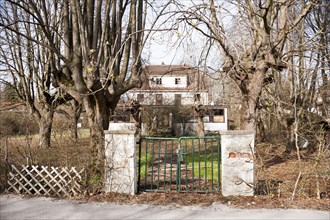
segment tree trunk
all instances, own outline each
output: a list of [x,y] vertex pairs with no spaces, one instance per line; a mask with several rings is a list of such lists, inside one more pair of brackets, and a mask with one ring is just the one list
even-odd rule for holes
[[255,130],[258,116],[258,111],[257,107],[262,90],[263,86],[263,83],[266,70],[264,72],[260,71],[258,71],[253,74],[249,74],[249,78],[244,80],[245,81],[241,81],[240,88],[242,92],[243,98],[242,106],[240,115],[241,127],[242,130]]
[[38,121],[39,129],[39,146],[45,148],[50,148],[51,146],[51,135],[53,120],[54,113],[52,110],[41,115],[40,116],[39,120],[36,121]]
[[198,136],[204,136],[205,134],[204,124],[203,120],[203,116],[198,115],[200,116],[197,117],[198,125]]
[[104,130],[108,129],[110,121],[110,110],[104,97],[95,95],[93,96],[89,96],[85,97],[83,102],[87,115],[89,124],[91,131],[91,144],[93,148],[94,158],[97,158],[96,164],[101,168],[104,164],[105,154],[104,131]]
[[240,117],[241,125],[241,129],[244,130],[254,130],[256,125],[256,115],[257,117],[256,108],[256,103],[255,99],[251,97],[247,94],[244,94],[241,111]]
[[96,155],[94,156],[97,156],[97,165],[102,165],[104,162],[105,156],[105,152],[104,133],[104,129],[97,121],[99,120],[94,121],[90,122],[91,134],[91,143],[93,150],[93,151]]
[[263,142],[267,141],[267,137],[266,132],[267,127],[264,122],[265,119],[260,117],[257,122],[256,136],[257,140],[261,141],[259,142]]
[[[94,111],[95,115],[96,116],[92,118],[88,117],[89,124],[91,135],[91,144],[92,150],[91,155],[90,155],[92,159],[91,163],[87,165],[88,169],[87,180],[93,182],[92,185],[97,188],[92,190],[94,190],[103,188],[105,182],[104,177],[105,179],[104,171],[105,173],[105,148],[104,133],[104,129],[101,122],[99,121],[103,119],[103,118],[101,114],[98,112]],[[87,114],[88,114],[92,113],[90,112],[86,110]]]
[[78,121],[80,117],[82,110],[82,106],[76,100],[72,100],[71,104],[72,106],[72,115],[71,119],[70,134],[71,137],[76,143],[78,139],[78,131],[77,127]]
[[70,130],[70,136],[73,141],[76,142],[78,141],[78,131],[77,126],[79,117],[78,120],[76,117],[72,117],[71,121]]
[[194,108],[195,114],[197,118],[198,126],[198,136],[203,136],[205,135],[204,124],[203,118],[205,114],[205,110],[204,106],[200,104],[196,104],[196,106]]

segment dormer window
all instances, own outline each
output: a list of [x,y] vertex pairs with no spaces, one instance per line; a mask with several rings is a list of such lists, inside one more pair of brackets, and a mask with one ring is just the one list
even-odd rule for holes
[[161,85],[162,83],[162,78],[156,78],[156,83],[157,85]]
[[177,85],[181,84],[181,78],[175,78],[175,85]]

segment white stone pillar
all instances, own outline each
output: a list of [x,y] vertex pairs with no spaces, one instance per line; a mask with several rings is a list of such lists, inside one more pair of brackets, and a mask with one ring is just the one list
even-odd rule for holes
[[221,131],[221,149],[222,177],[221,181],[222,189],[222,196],[253,196],[254,194],[254,131],[231,130],[233,131]]
[[105,145],[106,167],[105,173],[106,177],[105,192],[113,192],[129,194],[133,195],[137,192],[136,171],[136,161],[135,146],[136,142],[135,139],[135,123],[110,123],[109,130],[105,132]]

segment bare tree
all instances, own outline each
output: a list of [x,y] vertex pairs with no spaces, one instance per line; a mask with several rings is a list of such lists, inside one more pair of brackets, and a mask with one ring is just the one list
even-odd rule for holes
[[[44,147],[50,147],[51,143],[50,141],[51,137],[52,123],[54,113],[56,108],[65,102],[68,97],[53,89],[51,85],[51,72],[49,59],[50,57],[50,51],[40,45],[45,37],[44,33],[40,30],[39,26],[34,23],[34,18],[24,10],[20,10],[20,6],[15,4],[10,4],[6,1],[1,7],[1,13],[0,22],[3,27],[5,23],[8,28],[5,27],[1,29],[1,50],[0,48],[2,80],[14,90],[20,100],[28,109],[30,113],[36,120],[39,126],[39,135],[40,137],[39,146]],[[24,24],[19,23],[22,20],[27,20]]]
[[[141,86],[140,78],[142,62],[141,57],[142,49],[145,43],[145,30],[147,7],[147,1],[141,0],[115,0],[111,1],[99,0],[65,0],[61,1],[41,0],[22,1],[6,0],[9,4],[17,6],[18,10],[24,11],[32,18],[34,23],[45,37],[37,43],[51,52],[48,59],[54,87],[59,90],[63,90],[84,106],[88,118],[88,122],[91,129],[91,142],[94,147],[98,164],[103,165],[104,155],[104,129],[108,129],[110,117],[116,107],[121,95],[130,89]],[[0,26],[15,33],[12,22],[4,22]],[[23,26],[31,22],[23,17],[16,22]],[[21,36],[35,42],[33,37],[26,35]],[[159,11],[158,16],[162,13],[162,6]],[[169,3],[165,1],[164,8]],[[151,23],[150,29],[154,28]]]
[[[320,2],[319,6],[314,9],[307,19],[307,25],[311,33],[317,34],[316,42],[318,43],[313,47],[317,54],[316,61],[318,64],[317,68],[321,71],[321,83],[319,83],[318,97],[317,98],[319,103],[321,107],[322,115],[325,117],[330,118],[330,114],[329,110],[330,106],[330,77],[329,73],[330,67],[330,19],[329,15],[330,11],[330,5],[329,1],[324,0]],[[313,87],[317,88],[317,84]]]
[[[327,111],[329,104],[327,100],[329,90],[327,88],[328,77],[326,73],[329,69],[324,61],[326,58],[324,51],[330,46],[324,44],[324,37],[329,35],[324,27],[317,26],[319,20],[325,21],[327,18],[324,13],[315,13],[318,11],[323,11],[330,6],[326,4],[320,4],[312,10],[308,17],[289,34],[286,45],[286,51],[291,54],[288,63],[288,68],[282,72],[274,71],[273,75],[275,83],[267,85],[263,91],[259,104],[264,112],[261,116],[260,123],[265,127],[271,128],[271,122],[276,122],[281,126],[277,128],[273,127],[271,130],[286,131],[285,137],[291,147],[294,147],[295,137],[295,132],[299,132],[300,139],[306,139],[306,136],[314,136],[315,132],[318,132],[316,124],[321,120],[329,117]],[[299,12],[299,7],[289,13],[294,18]],[[265,118],[265,113],[267,114],[268,119]]]
[[[223,2],[211,0],[209,4],[205,2],[197,3],[192,2],[191,6],[186,9],[182,9],[182,19],[186,21],[190,26],[207,37],[213,39],[224,57],[222,68],[237,84],[242,94],[243,98],[241,113],[241,129],[255,129],[256,123],[258,116],[258,103],[263,87],[273,81],[273,72],[269,70],[276,70],[280,71],[288,67],[288,63],[285,48],[289,33],[296,27],[297,27],[314,6],[316,1],[310,1],[306,4],[300,4],[300,2],[291,0],[287,1],[229,1]],[[228,22],[230,18],[231,24],[238,26],[244,35],[241,39],[235,40],[238,33],[229,33],[231,28]],[[299,13],[292,20],[289,12],[295,7],[299,7]]]
[[[328,3],[320,1],[320,4],[316,5],[304,20],[293,30],[288,34],[285,47],[287,54],[287,67],[285,71],[277,71],[273,70],[274,82],[265,86],[258,105],[260,109],[260,113],[258,123],[261,125],[259,130],[264,132],[266,137],[273,137],[271,141],[275,139],[277,143],[281,143],[281,140],[287,141],[286,148],[283,155],[284,160],[288,156],[292,156],[290,153],[295,150],[298,161],[298,173],[292,193],[292,200],[297,196],[300,183],[307,175],[303,172],[305,166],[301,159],[303,155],[309,154],[308,158],[316,162],[312,169],[315,174],[316,189],[318,198],[320,198],[320,181],[323,174],[321,170],[316,168],[321,164],[325,163],[329,153],[327,149],[325,133],[329,126],[327,122],[329,108],[327,100],[328,95],[323,95],[330,91],[326,86],[328,81],[328,77],[326,73],[329,69],[325,62],[326,58],[326,51],[328,47],[324,42],[329,33],[325,26],[328,17],[325,12],[329,5]],[[295,7],[290,10],[290,17],[294,20],[300,13],[300,7]],[[301,7],[304,7],[304,1],[300,1]],[[283,134],[284,139],[281,138]]]

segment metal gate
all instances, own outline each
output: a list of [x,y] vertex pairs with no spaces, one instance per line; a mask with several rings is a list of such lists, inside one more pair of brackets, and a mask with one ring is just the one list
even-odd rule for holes
[[206,136],[204,137],[189,137],[171,138],[149,137],[142,137],[139,144],[138,155],[138,191],[156,191],[161,192],[170,191],[193,192],[220,192],[220,174],[221,170],[220,140],[220,136]]

